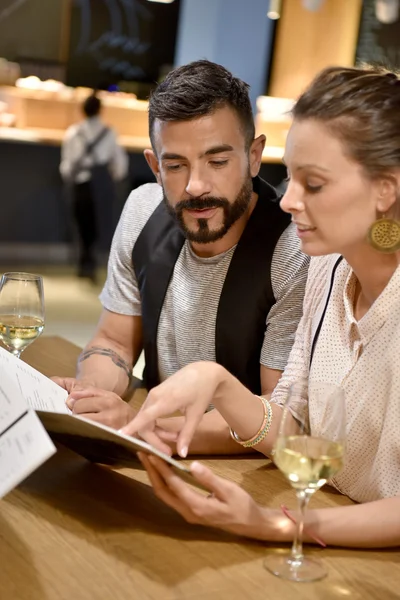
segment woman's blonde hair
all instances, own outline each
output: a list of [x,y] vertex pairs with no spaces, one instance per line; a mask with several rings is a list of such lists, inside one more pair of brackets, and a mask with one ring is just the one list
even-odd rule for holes
[[362,68],[353,68],[331,67],[322,71],[299,98],[293,109],[294,120],[315,119],[323,123],[343,142],[345,150],[351,158],[363,166],[367,175],[372,178],[387,174],[400,167],[400,81],[399,74],[382,67],[363,66]]

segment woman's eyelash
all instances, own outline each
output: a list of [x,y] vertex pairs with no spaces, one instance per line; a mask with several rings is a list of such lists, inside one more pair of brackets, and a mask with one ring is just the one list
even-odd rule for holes
[[321,190],[323,186],[322,185],[316,186],[312,186],[308,184],[307,183],[306,188],[307,190],[312,193],[316,193],[320,191]]

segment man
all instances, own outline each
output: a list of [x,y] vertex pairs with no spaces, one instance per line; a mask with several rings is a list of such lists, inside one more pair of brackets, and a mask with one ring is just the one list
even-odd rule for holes
[[[96,333],[80,357],[78,375],[82,385],[111,390],[115,395],[92,388],[74,404],[74,411],[119,428],[133,417],[131,409],[119,399],[127,388],[132,368],[144,346],[146,363],[145,383],[150,389],[188,363],[199,360],[216,361],[223,365],[253,392],[267,394],[273,390],[286,364],[300,315],[309,259],[300,252],[298,239],[288,217],[280,209],[274,189],[258,177],[265,140],[263,134],[256,138],[247,85],[221,66],[204,60],[174,69],[152,94],[149,104],[149,124],[152,149],[144,152],[158,183],[145,185],[132,192],[126,204],[114,237],[109,263],[107,281],[100,297],[104,308]],[[230,440],[225,423],[214,410],[204,416],[197,443],[193,441],[192,450],[206,452],[238,452],[237,444]],[[64,386],[71,388],[73,381],[65,381]]]
[[129,161],[126,153],[118,144],[116,134],[101,121],[101,100],[93,93],[86,98],[82,106],[84,120],[68,129],[62,144],[60,170],[62,177],[70,186],[72,194],[72,206],[79,236],[79,276],[95,280],[96,259],[95,255],[96,245],[102,250],[109,251],[113,231],[113,218],[115,189],[113,180],[122,180],[128,173]]

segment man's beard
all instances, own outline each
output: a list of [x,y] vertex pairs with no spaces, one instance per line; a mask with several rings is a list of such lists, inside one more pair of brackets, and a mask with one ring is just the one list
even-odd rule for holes
[[[236,221],[245,213],[249,206],[251,200],[253,189],[251,176],[249,175],[246,179],[241,189],[234,202],[230,203],[226,198],[209,196],[204,198],[196,197],[181,201],[174,206],[171,206],[164,192],[164,201],[168,211],[177,221],[186,238],[190,241],[202,244],[211,243],[223,238]],[[197,218],[198,228],[195,232],[188,228],[184,221],[183,212],[185,209],[190,210],[197,210],[221,207],[223,210],[223,222],[221,228],[210,230],[208,224],[208,219]]]

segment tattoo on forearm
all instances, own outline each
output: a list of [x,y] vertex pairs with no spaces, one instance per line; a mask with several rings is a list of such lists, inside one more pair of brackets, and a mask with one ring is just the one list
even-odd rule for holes
[[94,346],[84,351],[80,354],[78,359],[78,363],[82,362],[91,356],[96,355],[106,356],[110,358],[115,365],[123,370],[131,381],[132,375],[132,366],[126,361],[117,353],[113,349]]

